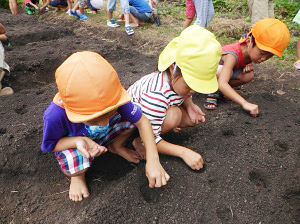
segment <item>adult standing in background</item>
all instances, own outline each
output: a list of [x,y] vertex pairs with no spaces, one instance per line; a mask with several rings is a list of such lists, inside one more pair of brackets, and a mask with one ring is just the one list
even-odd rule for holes
[[19,12],[17,4],[17,0],[9,0],[9,6],[12,14],[19,14]]
[[274,13],[274,8],[272,0],[248,0],[248,5],[251,17],[251,24],[253,25],[260,20],[266,18],[275,18]]

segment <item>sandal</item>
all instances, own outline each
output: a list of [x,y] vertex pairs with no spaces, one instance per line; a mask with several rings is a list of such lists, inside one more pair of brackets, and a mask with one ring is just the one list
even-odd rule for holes
[[204,108],[208,110],[216,110],[217,108],[217,101],[219,98],[219,94],[215,93],[213,94],[209,94],[208,93],[207,98],[204,103]]
[[220,99],[224,102],[227,103],[231,104],[234,102],[232,100],[227,97],[221,92],[219,92]]
[[297,60],[294,64],[294,66],[295,68],[300,70],[300,60]]

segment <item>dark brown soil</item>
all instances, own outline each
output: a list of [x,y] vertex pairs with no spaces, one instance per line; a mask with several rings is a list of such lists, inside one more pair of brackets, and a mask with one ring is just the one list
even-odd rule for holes
[[[300,223],[300,148],[299,144],[300,128],[300,92],[292,89],[300,86],[299,72],[294,70],[278,72],[275,65],[262,65],[255,67],[256,75],[255,80],[238,91],[251,102],[260,104],[260,117],[252,118],[237,105],[220,103],[219,110],[207,113],[206,123],[197,127],[184,130],[180,133],[167,135],[166,139],[171,142],[186,146],[202,154],[206,163],[205,169],[199,172],[192,171],[179,159],[161,155],[161,163],[171,177],[167,186],[159,189],[150,189],[144,174],[145,163],[134,166],[116,155],[108,153],[96,159],[87,175],[87,183],[92,196],[79,203],[71,202],[68,198],[69,179],[60,172],[53,154],[42,153],[40,149],[43,127],[42,116],[57,90],[54,81],[54,71],[68,56],[77,51],[86,50],[98,52],[108,60],[116,69],[125,88],[140,77],[153,71],[159,54],[152,55],[137,50],[144,43],[137,34],[129,38],[122,28],[114,30],[105,27],[89,28],[79,21],[63,20],[56,22],[45,16],[41,19],[23,14],[13,16],[6,10],[0,9],[0,21],[6,28],[14,49],[6,52],[6,61],[11,67],[11,75],[2,82],[6,86],[10,86],[17,92],[12,96],[0,97],[0,154],[0,223],[201,223],[205,224],[234,223],[238,224],[251,223]],[[202,95],[196,95],[193,99],[202,107],[204,97]],[[282,95],[278,94],[278,89],[286,93]]]

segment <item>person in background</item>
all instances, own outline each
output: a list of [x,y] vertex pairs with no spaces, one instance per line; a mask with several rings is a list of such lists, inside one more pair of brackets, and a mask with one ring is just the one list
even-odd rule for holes
[[87,1],[88,5],[88,6],[92,12],[92,14],[96,14],[98,13],[98,9],[99,11],[103,6],[103,0],[89,0]]
[[17,4],[17,0],[9,0],[9,7],[12,14],[19,14],[18,5]]
[[204,28],[208,28],[209,25],[214,16],[214,8],[212,0],[186,0],[186,19],[183,25],[183,29],[187,28],[192,22],[196,14],[196,20],[194,24],[198,25]]
[[87,17],[85,13],[84,15],[85,4],[85,0],[75,0],[74,3],[74,5],[72,9],[67,12],[71,13],[69,14],[75,17],[76,19],[80,19],[80,20],[84,21],[88,20],[88,15]]
[[5,52],[2,42],[7,41],[7,38],[5,34],[6,32],[5,28],[0,22],[0,96],[9,95],[13,94],[13,89],[10,87],[8,87],[2,88],[2,84],[1,82],[5,75],[8,75],[10,71],[10,68],[8,64],[4,61],[5,59]]
[[48,11],[46,10],[49,5],[56,8],[55,11],[56,12],[60,11],[62,9],[66,11],[71,9],[72,7],[72,5],[71,0],[46,0],[43,5],[44,6],[40,7],[40,11],[44,11],[42,10]]
[[274,6],[272,0],[248,0],[248,6],[251,18],[251,25],[253,25],[257,23],[259,21],[266,18],[275,18],[274,13]]
[[[129,0],[129,10],[130,12],[129,17],[131,22],[130,25],[134,28],[144,24],[144,21],[148,21],[152,15],[152,10],[146,1],[147,0]],[[121,14],[118,21],[123,21],[125,22],[124,18],[124,14]]]
[[39,0],[25,0],[24,3],[25,8],[28,15],[32,15],[34,13],[38,13],[40,11],[40,7],[38,6],[39,4]]
[[[297,59],[295,63],[294,62],[294,66],[295,68],[300,70],[300,37],[297,42],[296,47]],[[295,17],[294,16],[293,21],[299,24],[300,24],[300,10],[299,10]]]
[[[129,0],[120,0],[121,7],[122,9],[122,13],[124,16],[125,26],[125,30],[128,36],[135,34],[130,24],[130,19],[129,4]],[[107,7],[107,18],[108,16],[107,24],[110,28],[111,27],[115,28],[120,26],[113,18],[113,11],[117,10],[116,9],[116,0],[108,0]]]
[[160,26],[161,24],[160,16],[157,11],[157,6],[158,0],[148,0],[148,3],[152,10],[152,14],[154,22],[153,25],[156,26]]
[[294,66],[295,68],[300,70],[300,37],[297,42],[296,49],[297,55],[297,59],[295,63],[294,62]]

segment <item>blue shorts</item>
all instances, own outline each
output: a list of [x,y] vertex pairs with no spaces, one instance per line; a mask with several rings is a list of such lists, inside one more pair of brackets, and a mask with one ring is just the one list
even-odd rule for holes
[[91,10],[95,11],[99,10],[94,7],[93,6],[90,1],[91,0],[88,0],[88,5]]
[[135,7],[131,6],[129,6],[129,10],[132,15],[136,18],[140,20],[145,21],[149,20],[152,14],[152,12],[144,12],[142,13],[138,12],[138,11]]
[[[77,149],[70,149],[60,152],[56,152],[54,153],[60,167],[62,171],[66,174],[74,174],[79,172],[91,166],[93,158],[84,158]],[[122,132],[126,130],[131,129],[135,127],[131,122],[122,120],[120,115],[116,115],[109,123],[109,133],[104,138],[99,141],[97,141],[99,145],[103,146],[107,146],[109,144]]]
[[67,7],[68,5],[66,1],[51,1],[50,4],[52,7],[57,7],[62,6]]
[[[233,69],[233,72],[231,77],[230,80],[235,80],[236,79],[238,74],[242,71],[243,71],[243,68],[239,68],[237,69]],[[223,65],[218,65],[218,70],[223,68]]]

